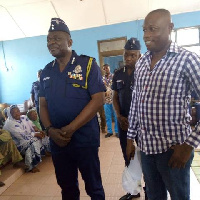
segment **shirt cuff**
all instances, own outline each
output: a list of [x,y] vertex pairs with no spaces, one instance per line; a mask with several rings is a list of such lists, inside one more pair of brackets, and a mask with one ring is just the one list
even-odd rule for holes
[[197,148],[200,143],[200,132],[198,131],[196,132],[192,132],[189,136],[185,141],[185,143],[195,148]]
[[127,139],[129,139],[134,140],[137,134],[137,131],[133,131],[135,130],[128,129],[127,135]]

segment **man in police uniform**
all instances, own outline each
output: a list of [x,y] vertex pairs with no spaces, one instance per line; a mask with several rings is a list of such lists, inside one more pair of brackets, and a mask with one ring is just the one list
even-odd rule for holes
[[37,107],[36,108],[39,115],[39,97],[40,81],[40,76],[42,72],[42,69],[40,69],[37,73],[37,78],[38,80],[34,82],[33,81],[31,92],[30,91],[31,95],[31,99],[33,107]]
[[[134,80],[134,72],[135,64],[140,57],[140,42],[135,38],[130,38],[127,42],[124,48],[125,48],[124,53],[124,62],[125,66],[116,71],[114,75],[113,80],[112,88],[114,91],[113,99],[113,103],[116,113],[118,121],[119,131],[119,135],[120,143],[125,162],[126,165],[129,165],[128,160],[126,156],[127,132],[128,128],[128,116],[131,102],[132,98],[132,92]],[[139,197],[140,195],[141,194],[135,195],[128,194],[127,194],[119,199],[121,200],[125,200]]]
[[56,173],[57,181],[62,190],[62,200],[80,200],[80,193],[78,183],[78,168],[85,183],[85,188],[88,195],[94,200],[105,200],[105,196],[100,173],[100,164],[98,154],[98,148],[100,144],[100,138],[99,127],[96,114],[104,102],[104,97],[105,87],[102,81],[100,69],[93,58],[84,55],[79,56],[71,49],[72,43],[70,32],[64,21],[58,18],[52,18],[51,24],[47,38],[47,46],[50,52],[56,59],[47,65],[44,69],[41,76],[40,103],[40,113],[42,121],[50,138],[51,149],[52,157]]

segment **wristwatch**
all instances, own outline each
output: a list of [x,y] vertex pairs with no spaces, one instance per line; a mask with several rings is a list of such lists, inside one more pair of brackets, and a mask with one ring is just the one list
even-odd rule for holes
[[45,128],[46,134],[48,136],[50,135],[48,133],[50,128],[53,128],[53,126],[51,125]]

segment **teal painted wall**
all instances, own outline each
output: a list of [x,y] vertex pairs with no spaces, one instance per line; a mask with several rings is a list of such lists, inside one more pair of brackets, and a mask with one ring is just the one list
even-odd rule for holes
[[[32,82],[36,80],[36,75],[38,70],[45,67],[45,65],[53,59],[53,58],[49,53],[46,46],[46,36],[39,36],[37,37],[27,38],[8,41],[3,42],[5,57],[5,59],[4,58],[2,47],[2,42],[0,42],[0,103],[10,103],[8,104],[22,103],[30,97],[30,93]],[[142,51],[143,54],[146,50],[142,37],[143,37],[142,24],[143,26],[143,20],[134,21],[92,28],[76,31],[72,31],[71,33],[73,41],[73,48],[78,54],[82,54],[89,55],[96,58],[98,63],[98,50],[97,41],[102,40],[126,36],[129,40],[130,37],[136,37],[141,41]],[[196,12],[186,13],[171,16],[175,25],[175,28],[188,27],[193,26],[200,25],[200,11]],[[7,72],[5,65],[5,61],[8,69]]]

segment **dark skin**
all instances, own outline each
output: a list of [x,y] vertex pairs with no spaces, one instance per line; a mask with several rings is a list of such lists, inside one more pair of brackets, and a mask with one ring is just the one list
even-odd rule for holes
[[20,120],[20,114],[21,116],[20,111],[18,107],[16,107],[12,109],[11,112],[12,117],[17,120]]
[[[34,136],[40,139],[41,139],[45,137],[45,135],[44,131],[39,130],[36,126],[33,126],[33,128],[35,132]],[[36,121],[38,117],[37,112],[34,110],[30,111],[28,114],[28,118],[33,121]]]
[[[171,43],[170,36],[171,32],[173,28],[173,23],[171,23],[171,18],[170,14],[160,12],[156,11],[156,12],[149,13],[145,19],[143,28],[144,34],[143,38],[147,48],[152,53],[152,57],[150,69],[152,71],[155,65],[166,53]],[[184,143],[180,145],[178,144],[171,147],[174,151],[168,163],[169,166],[173,168],[184,168],[186,163],[190,158],[193,147],[185,143]],[[127,156],[130,160],[134,158],[135,147],[133,147],[132,140],[127,139]]]
[[[124,61],[128,75],[130,75],[133,71],[135,67],[135,65],[137,61],[141,55],[139,50],[124,50]],[[113,104],[116,114],[118,121],[122,130],[127,131],[128,129],[128,118],[121,115],[120,112],[119,96],[117,91],[114,91],[113,100]]]
[[[97,112],[104,103],[104,94],[102,91],[91,96],[91,100],[89,102],[74,120],[69,124],[65,126],[60,129],[54,128],[50,128],[48,132],[50,137],[51,137],[58,146],[63,147],[67,145],[70,142],[74,132],[91,120],[96,114]],[[59,67],[61,72],[64,70],[68,63],[71,57],[72,53],[71,47],[72,45],[72,41],[70,37],[67,33],[59,31],[54,31],[56,32],[49,32],[49,33],[47,37],[47,46],[50,52],[57,60],[59,64]],[[47,127],[51,125],[51,123],[49,115],[47,102],[45,98],[46,97],[40,97],[40,115],[42,122],[45,127]]]

